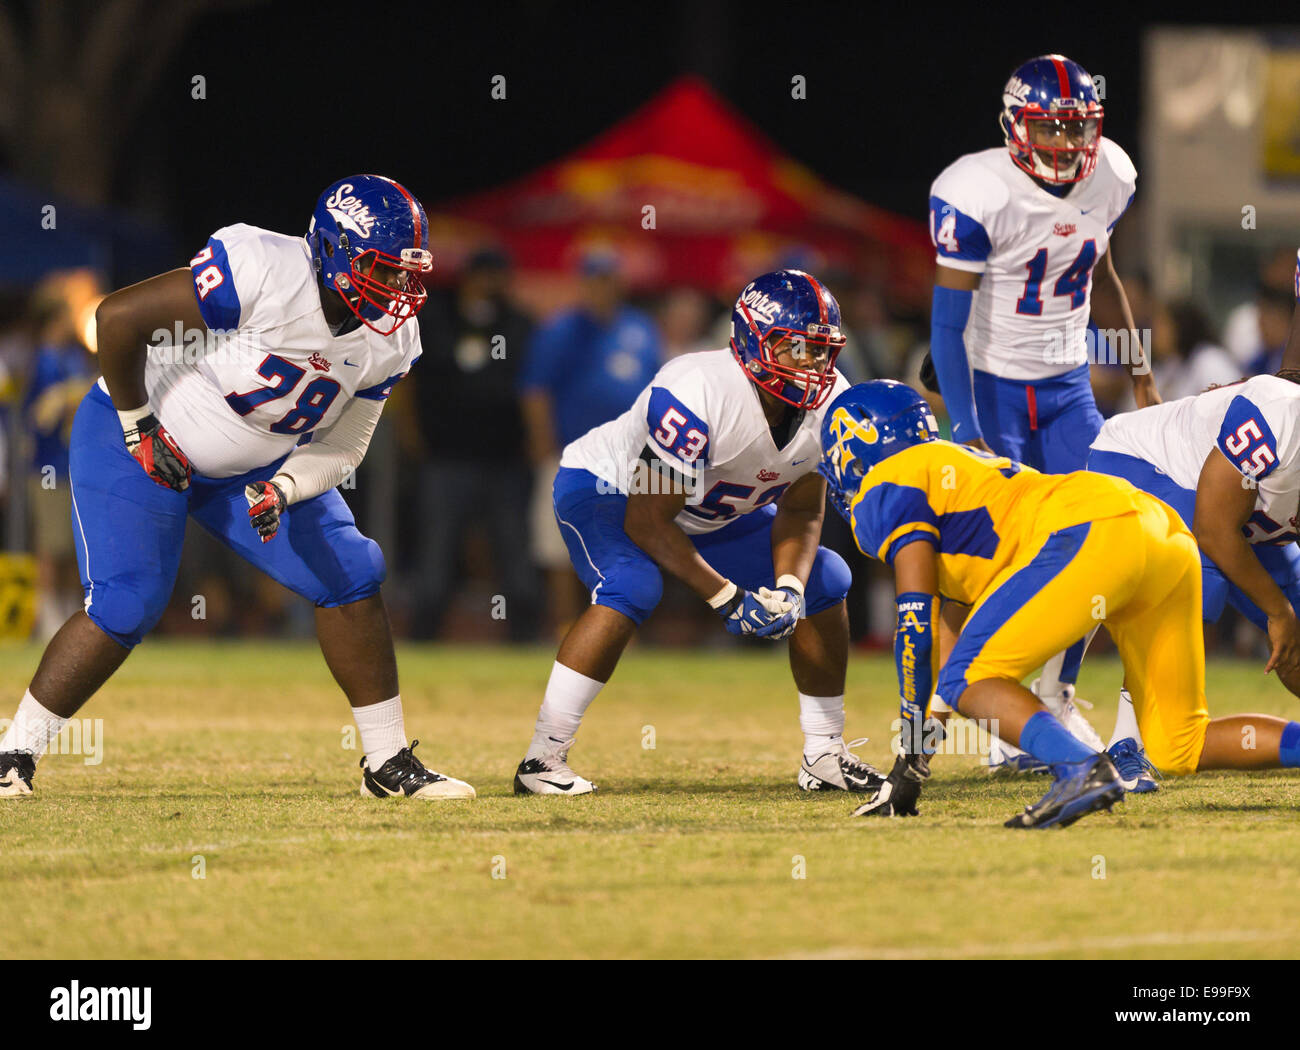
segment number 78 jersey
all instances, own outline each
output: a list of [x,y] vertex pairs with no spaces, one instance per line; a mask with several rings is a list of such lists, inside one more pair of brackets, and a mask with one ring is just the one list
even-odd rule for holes
[[149,347],[145,376],[150,405],[201,475],[214,478],[232,477],[276,461],[316,431],[330,427],[353,397],[383,401],[421,353],[417,325],[409,322],[387,338],[364,326],[335,338],[325,320],[315,273],[305,240],[241,224],[219,229],[190,263],[195,293],[208,333],[168,333],[168,343]]
[[565,447],[560,466],[586,470],[608,484],[610,490],[628,494],[636,465],[647,449],[689,482],[687,503],[675,521],[688,534],[708,533],[725,526],[740,516],[777,502],[792,483],[815,471],[821,459],[820,430],[825,407],[849,385],[840,373],[822,409],[806,411],[784,447],[776,447],[757,389],[729,349],[684,354],[667,363],[623,415],[588,432]]
[[1029,381],[1063,374],[1088,361],[1086,338],[1093,269],[1108,248],[1110,233],[1133,198],[1137,172],[1127,154],[1110,139],[1102,139],[1096,171],[1062,198],[1047,191],[1013,163],[1006,148],[993,148],[961,157],[941,173],[931,187],[930,229],[939,265],[982,274],[964,340],[971,367],[1004,378]]

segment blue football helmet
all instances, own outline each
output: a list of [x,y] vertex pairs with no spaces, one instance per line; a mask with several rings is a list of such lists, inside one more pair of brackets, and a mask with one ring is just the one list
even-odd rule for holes
[[821,434],[823,458],[818,470],[827,480],[831,502],[846,519],[850,519],[850,501],[859,490],[862,480],[873,467],[884,459],[914,445],[936,440],[940,435],[931,407],[920,394],[904,383],[891,380],[877,380],[856,385],[840,394],[830,405],[823,419]]
[[1092,78],[1079,64],[1057,53],[1033,58],[1015,70],[1004,88],[1000,125],[1013,161],[1031,176],[1058,185],[1083,181],[1095,171],[1100,146],[1103,111]]
[[[834,362],[847,340],[840,328],[840,309],[833,295],[815,278],[801,270],[778,270],[760,276],[745,287],[733,308],[731,349],[749,379],[779,399],[801,409],[818,409],[829,395],[835,382]],[[795,361],[808,361],[813,367],[782,363],[778,356],[785,354]]]
[[335,182],[320,195],[310,222],[307,237],[315,270],[324,286],[337,292],[353,314],[374,331],[389,336],[419,311],[428,297],[420,276],[432,271],[432,256],[428,249],[428,222],[422,205],[408,190],[392,180],[374,175],[357,175]]

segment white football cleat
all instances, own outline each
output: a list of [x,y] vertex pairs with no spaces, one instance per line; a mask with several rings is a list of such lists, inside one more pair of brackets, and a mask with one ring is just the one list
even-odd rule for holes
[[568,752],[574,743],[574,739],[558,740],[548,737],[547,742],[555,747],[538,756],[525,758],[517,769],[513,784],[514,794],[555,795],[581,795],[597,792],[596,785],[575,773],[567,763]]
[[385,762],[378,770],[371,770],[365,757],[361,759],[360,765],[363,771],[363,779],[360,790],[361,796],[378,798],[399,797],[419,798],[425,800],[472,799],[476,797],[475,789],[467,783],[427,769],[413,753],[419,741],[414,739],[410,745]]
[[1100,752],[1107,750],[1104,741],[1078,709],[1078,704],[1092,708],[1092,705],[1075,696],[1075,686],[1067,684],[1062,684],[1060,693],[1052,695],[1042,695],[1039,691],[1041,679],[1034,679],[1030,689],[1071,734],[1094,750]]
[[875,792],[885,781],[886,777],[873,766],[859,759],[852,749],[868,742],[868,738],[860,738],[846,744],[842,737],[831,748],[810,761],[807,755],[803,755],[797,781],[799,788],[804,791],[847,791],[856,793]]

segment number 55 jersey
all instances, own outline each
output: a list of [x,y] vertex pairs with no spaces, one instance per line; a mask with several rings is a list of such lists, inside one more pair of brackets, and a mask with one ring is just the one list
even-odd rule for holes
[[1285,545],[1296,541],[1300,530],[1300,385],[1276,376],[1264,375],[1181,399],[1112,417],[1105,423],[1093,446],[1088,468],[1115,473],[1113,460],[1099,463],[1096,453],[1112,453],[1147,463],[1181,489],[1194,495],[1205,459],[1217,448],[1246,478],[1253,478],[1258,490],[1255,511],[1244,529],[1251,544]]
[[315,430],[330,427],[353,397],[383,401],[421,353],[418,325],[406,324],[387,337],[365,326],[335,337],[322,312],[319,286],[306,240],[239,223],[218,230],[190,264],[197,298],[208,332],[201,340],[196,333],[167,333],[169,344],[149,347],[145,376],[150,405],[202,476],[229,478],[280,459]]
[[684,478],[688,487],[687,504],[675,521],[688,535],[714,532],[740,516],[777,502],[791,483],[816,470],[821,458],[820,431],[824,407],[849,385],[837,371],[835,384],[822,409],[806,410],[780,448],[773,436],[757,390],[729,349],[684,354],[666,364],[623,415],[588,432],[565,448],[560,467],[586,470],[606,484],[610,492],[628,495],[637,463],[647,449]]

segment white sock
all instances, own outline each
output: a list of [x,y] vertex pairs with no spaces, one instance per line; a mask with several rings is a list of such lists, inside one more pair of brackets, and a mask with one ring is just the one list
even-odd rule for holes
[[369,769],[374,771],[407,746],[400,694],[391,699],[366,706],[353,708],[353,715],[359,730]]
[[1108,748],[1112,746],[1122,739],[1130,738],[1135,739],[1139,748],[1143,746],[1132,698],[1127,689],[1121,688],[1115,727]]
[[805,756],[814,759],[829,750],[833,744],[842,738],[845,721],[844,695],[826,697],[810,696],[799,692],[800,725],[805,737]]
[[68,720],[51,712],[38,702],[29,689],[25,694],[10,726],[0,741],[0,751],[31,751],[35,759],[39,759],[66,724]]
[[575,737],[586,710],[605,684],[582,674],[556,661],[553,666],[537,719],[535,730],[526,758],[539,757],[548,751],[554,750],[554,744],[570,740]]

